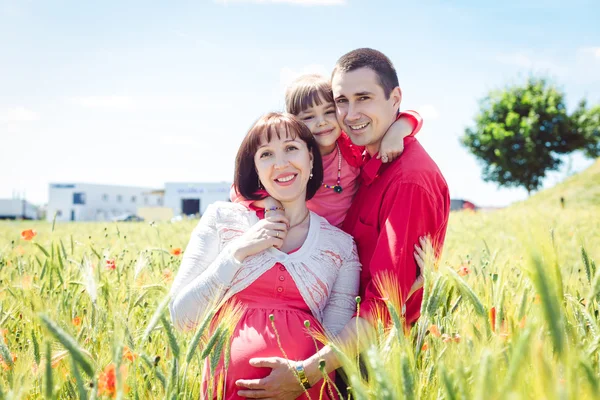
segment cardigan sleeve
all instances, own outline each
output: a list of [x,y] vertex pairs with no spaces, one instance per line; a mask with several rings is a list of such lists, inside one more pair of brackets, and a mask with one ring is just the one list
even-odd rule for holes
[[220,251],[221,240],[217,229],[218,213],[217,205],[213,204],[209,206],[191,235],[190,240],[186,248],[183,259],[170,292],[171,298],[169,308],[171,317],[176,328],[182,330],[194,328],[209,308],[217,306],[225,294],[241,265],[233,256],[234,249],[231,242]]
[[359,286],[361,266],[359,261],[356,244],[352,240],[352,250],[349,255],[343,260],[337,277],[333,285],[331,293],[323,312],[323,325],[329,335],[337,335],[351,319],[356,310],[356,297],[359,292]]

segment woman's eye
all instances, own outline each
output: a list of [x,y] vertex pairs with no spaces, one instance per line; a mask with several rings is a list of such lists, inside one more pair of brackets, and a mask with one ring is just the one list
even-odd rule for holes
[[336,102],[338,104],[346,103],[348,101],[345,99],[337,99]]
[[272,154],[269,152],[263,152],[260,156],[261,159],[264,158],[268,157]]
[[303,121],[307,121],[313,118],[313,116],[304,116],[306,117],[302,117],[301,120]]
[[289,151],[296,150],[299,149],[295,146],[288,146],[287,149]]
[[336,112],[333,110],[330,110],[326,111],[326,114],[333,114]]

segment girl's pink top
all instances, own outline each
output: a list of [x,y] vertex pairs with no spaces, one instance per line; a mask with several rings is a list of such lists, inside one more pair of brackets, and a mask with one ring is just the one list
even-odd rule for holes
[[[355,146],[343,131],[337,141],[342,156],[341,173],[341,179],[342,193],[337,193],[332,189],[321,186],[313,198],[307,202],[307,207],[312,211],[325,218],[331,224],[340,228],[359,186],[359,176],[363,162],[364,146]],[[339,163],[338,154],[335,150],[331,153],[322,157],[324,173],[323,183],[333,187],[337,184],[338,169]],[[423,121],[419,113],[411,110],[399,112],[397,119],[404,116],[412,119],[415,124],[413,131],[409,136],[415,136],[422,127]],[[254,200],[246,200],[240,197],[232,186],[230,197],[232,201],[241,203],[249,206]],[[268,196],[268,192],[262,191],[264,197]]]

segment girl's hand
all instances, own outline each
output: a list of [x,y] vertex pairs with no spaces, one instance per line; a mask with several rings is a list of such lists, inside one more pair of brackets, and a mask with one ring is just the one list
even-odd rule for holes
[[274,215],[259,221],[239,238],[237,248],[234,253],[234,258],[240,262],[244,261],[246,257],[256,254],[271,247],[280,248],[287,234],[289,223],[288,219],[283,215]]
[[[265,218],[269,217],[280,216],[284,215],[283,205],[277,200],[269,196],[261,200],[254,202],[254,204],[258,207],[265,209]],[[277,208],[276,210],[269,211],[269,209],[274,209]]]
[[401,155],[404,149],[404,138],[411,135],[414,129],[411,118],[402,117],[394,122],[390,127],[384,136],[381,142],[379,152],[377,159],[381,159],[383,163],[391,162]]

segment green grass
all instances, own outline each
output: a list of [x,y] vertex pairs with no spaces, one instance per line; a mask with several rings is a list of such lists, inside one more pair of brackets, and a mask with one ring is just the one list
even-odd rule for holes
[[[461,212],[452,214],[442,261],[427,270],[424,315],[403,340],[399,329],[377,330],[365,358],[371,380],[364,382],[350,356],[348,370],[357,398],[406,399],[600,398],[600,319],[599,315],[600,271],[593,262],[600,260],[600,163],[548,191],[539,193],[507,209],[487,213]],[[6,342],[0,338],[0,398],[20,399],[97,397],[146,398],[198,398],[205,360],[217,361],[229,323],[225,322],[215,338],[204,328],[184,334],[173,330],[166,311],[161,307],[181,259],[170,252],[173,248],[184,248],[196,222],[164,223],[101,223],[55,224],[40,222],[0,222],[0,331]],[[112,364],[117,383],[114,394],[98,389],[105,387]],[[21,230],[35,228],[38,235],[30,242],[20,239]],[[116,270],[108,269],[106,259],[115,259]],[[464,276],[456,273],[464,266],[470,272]],[[566,207],[562,209],[558,198],[566,197]]]

